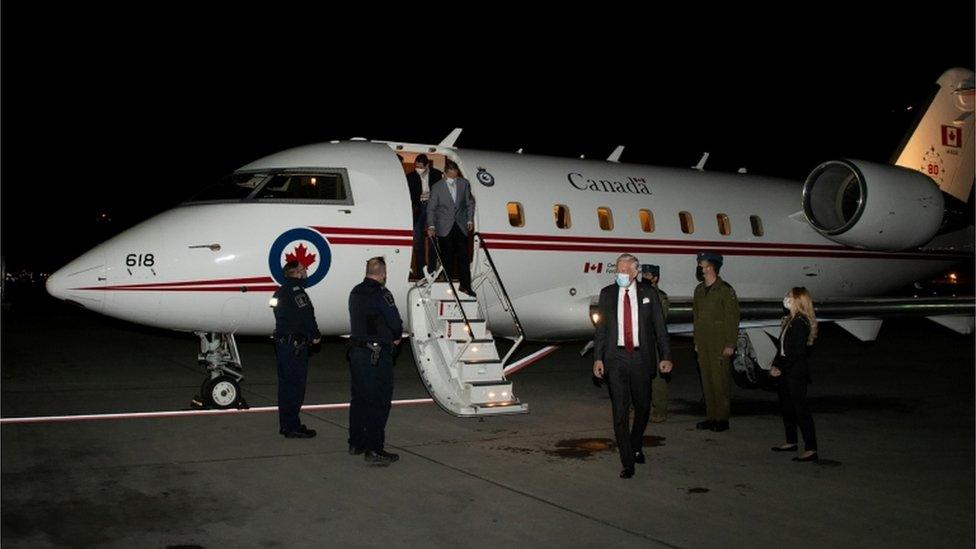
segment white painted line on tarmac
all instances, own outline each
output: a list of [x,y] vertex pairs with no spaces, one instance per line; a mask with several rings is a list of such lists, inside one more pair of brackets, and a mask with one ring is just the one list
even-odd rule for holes
[[[226,415],[237,414],[277,412],[277,406],[264,406],[245,409],[213,410],[214,409],[146,412],[53,416],[0,418],[0,425],[15,424],[105,420],[122,419],[145,419],[192,416]],[[343,409],[347,408],[351,405],[347,402],[329,404],[307,405],[302,407],[302,412],[310,412]],[[427,404],[434,402],[429,398],[419,399],[396,400],[391,402],[393,406]]]

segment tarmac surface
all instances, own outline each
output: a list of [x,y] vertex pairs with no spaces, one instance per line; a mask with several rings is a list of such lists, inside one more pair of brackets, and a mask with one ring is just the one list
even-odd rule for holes
[[[394,407],[387,429],[388,450],[400,453],[402,460],[388,467],[369,466],[346,450],[346,410],[305,413],[302,420],[319,434],[313,439],[286,439],[277,434],[276,413],[16,424],[0,426],[2,547],[322,547],[326,546],[597,547],[974,547],[974,341],[924,320],[887,321],[875,343],[862,344],[833,325],[824,326],[816,351],[810,397],[823,459],[817,464],[791,462],[791,454],[772,453],[769,448],[784,441],[776,394],[735,388],[730,432],[695,431],[704,409],[689,340],[674,338],[677,362],[671,389],[671,415],[666,423],[649,425],[645,449],[648,460],[631,480],[618,479],[620,465],[612,440],[611,411],[606,389],[591,384],[591,356],[579,357],[582,344],[570,344],[512,376],[516,393],[530,407],[530,414],[477,420],[453,418],[432,404]],[[143,328],[49,301],[18,304],[2,315],[2,418],[187,409],[202,380],[196,336]],[[349,376],[341,340],[328,340],[312,358],[306,404],[348,402]],[[273,405],[276,393],[275,364],[270,340],[251,338],[238,341],[245,368],[244,394],[252,407]],[[396,365],[395,399],[427,398],[407,348]]]

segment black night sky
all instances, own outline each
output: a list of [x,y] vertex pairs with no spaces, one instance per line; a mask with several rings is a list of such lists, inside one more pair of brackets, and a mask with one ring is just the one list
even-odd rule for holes
[[[750,172],[801,180],[816,164],[832,158],[851,157],[886,162],[900,142],[918,109],[945,68],[974,66],[974,10],[972,2],[926,2],[920,10],[880,6],[851,12],[850,3],[783,4],[761,9],[697,8],[683,12],[571,12],[534,16],[496,6],[483,13],[409,7],[345,13],[328,10],[269,14],[262,11],[200,12],[202,4],[130,8],[6,2],[2,9],[2,244],[7,269],[53,270],[109,236],[175,205],[237,167],[266,154],[296,145],[354,137],[437,143],[454,127],[465,128],[457,146],[564,156],[606,157],[618,143],[628,146],[622,161],[688,167],[710,150],[709,170],[732,171],[745,165]],[[105,212],[112,222],[96,221]]]

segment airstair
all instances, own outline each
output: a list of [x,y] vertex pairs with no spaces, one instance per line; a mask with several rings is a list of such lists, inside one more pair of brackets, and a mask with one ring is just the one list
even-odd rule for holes
[[[410,342],[420,376],[433,399],[445,411],[459,417],[479,417],[493,415],[527,413],[529,406],[520,402],[513,392],[512,383],[505,378],[504,367],[524,339],[524,333],[483,239],[476,232],[475,237],[480,250],[473,272],[472,287],[482,300],[458,291],[457,284],[445,276],[439,281],[445,269],[435,240],[428,241],[437,258],[439,267],[432,273],[428,272],[408,292]],[[483,298],[490,295],[497,297],[501,308],[510,314],[515,330],[515,342],[504,357],[500,357],[491,331]]]

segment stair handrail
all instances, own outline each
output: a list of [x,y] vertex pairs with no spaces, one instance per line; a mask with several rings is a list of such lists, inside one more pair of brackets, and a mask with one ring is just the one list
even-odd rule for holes
[[[445,266],[436,240],[432,237],[427,237],[431,242],[440,267],[439,270],[444,270],[445,277],[451,290],[451,294],[461,313],[467,333],[467,341],[464,347],[458,356],[459,358],[474,339],[474,333],[464,309],[463,305],[458,296],[458,291],[455,287],[450,275]],[[457,358],[456,356],[455,363]]]
[[495,265],[489,250],[488,245],[483,235],[479,232],[475,232],[474,235],[478,240],[479,247],[483,250],[494,281],[500,289],[503,300],[502,306],[507,309],[511,316],[517,333],[516,341],[503,358],[502,365],[504,367],[509,359],[525,339],[525,335],[523,327],[518,317],[513,304]]

